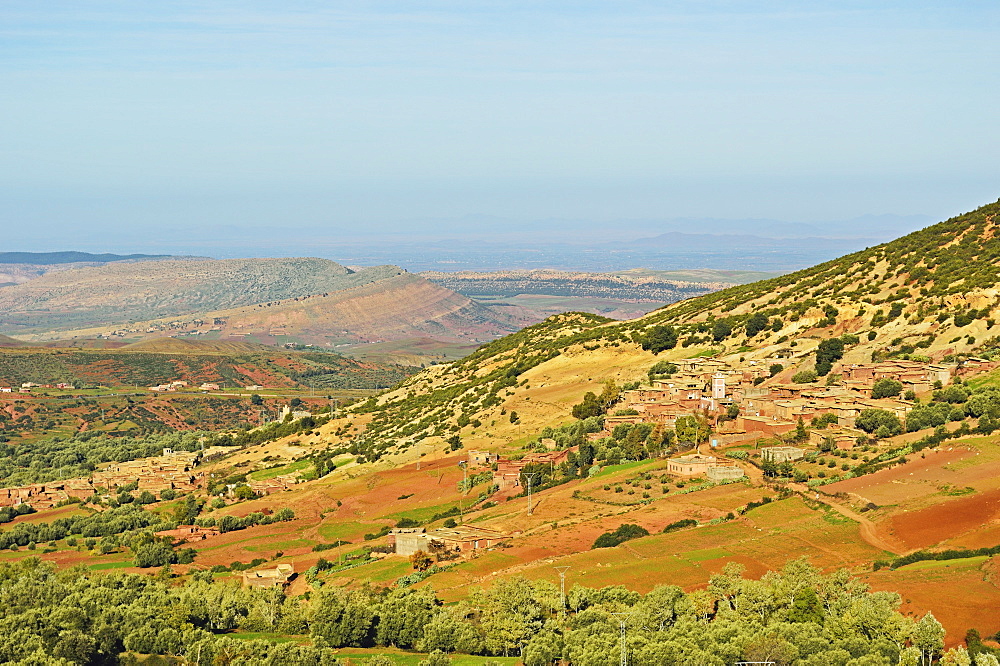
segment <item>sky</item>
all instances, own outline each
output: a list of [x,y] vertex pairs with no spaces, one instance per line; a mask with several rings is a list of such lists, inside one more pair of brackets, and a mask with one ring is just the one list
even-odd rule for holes
[[663,220],[710,218],[741,220],[750,234],[758,218],[815,224],[835,232],[838,221],[870,215],[949,217],[1000,198],[1000,135],[995,126],[1000,103],[1000,5],[995,2],[716,1],[352,2],[3,0],[0,11],[0,219],[9,250],[163,251],[240,237],[290,239],[309,249],[310,239],[384,238],[467,233],[642,236],[657,231]]

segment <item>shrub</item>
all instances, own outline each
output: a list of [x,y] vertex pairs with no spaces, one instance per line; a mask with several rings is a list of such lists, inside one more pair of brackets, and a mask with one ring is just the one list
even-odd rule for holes
[[642,350],[651,351],[655,354],[676,347],[678,340],[678,334],[674,327],[667,325],[658,325],[649,329],[647,333],[639,339]]
[[689,527],[698,526],[698,521],[693,519],[682,519],[669,524],[663,528],[662,533],[668,533]]
[[607,532],[598,537],[591,548],[603,548],[616,546],[626,541],[649,535],[649,531],[640,526],[633,524],[622,524],[614,532]]
[[792,377],[792,381],[796,383],[810,383],[816,381],[818,378],[818,374],[816,370],[810,370],[797,371]]

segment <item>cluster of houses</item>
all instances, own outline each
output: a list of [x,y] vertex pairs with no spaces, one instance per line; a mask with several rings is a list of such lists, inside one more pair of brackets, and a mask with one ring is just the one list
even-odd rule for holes
[[173,529],[156,532],[154,536],[161,537],[170,538],[174,546],[192,542],[201,541],[213,536],[217,536],[222,533],[215,527],[205,527],[194,525],[180,525]]
[[[699,413],[715,421],[711,446],[752,442],[765,438],[780,436],[795,430],[800,419],[807,422],[825,414],[836,416],[836,422],[824,428],[809,429],[809,444],[816,446],[824,444],[843,450],[851,449],[865,433],[855,428],[855,421],[863,410],[872,408],[890,411],[902,420],[914,403],[901,398],[871,398],[872,388],[879,379],[888,378],[901,382],[903,392],[923,393],[950,382],[955,375],[970,371],[982,372],[990,362],[970,358],[963,367],[903,360],[843,366],[840,382],[834,386],[819,386],[814,384],[762,383],[771,376],[770,366],[788,361],[778,358],[732,364],[716,359],[694,358],[676,362],[679,370],[668,378],[653,380],[651,386],[623,392],[621,400],[606,418],[604,431],[587,436],[594,441],[610,436],[617,425],[647,423],[674,429],[677,419]],[[507,460],[487,451],[470,451],[469,465],[494,467],[494,483],[502,490],[521,486],[525,467],[538,464],[557,466],[568,458],[570,450],[551,450],[541,453],[531,453],[519,460]],[[681,477],[704,476],[715,482],[744,477],[744,470],[733,461],[697,451],[668,459],[666,472]],[[804,449],[788,446],[777,446],[763,450],[764,459],[779,463],[804,458]],[[740,409],[735,419],[721,418],[733,404]]]
[[800,418],[807,421],[824,414],[836,415],[837,427],[817,435],[821,439],[828,436],[845,441],[856,438],[860,433],[854,429],[855,420],[864,409],[875,408],[889,411],[903,419],[913,403],[899,398],[871,398],[871,390],[876,381],[885,377],[901,382],[904,391],[927,392],[937,383],[948,384],[956,371],[956,366],[905,361],[852,365],[843,367],[841,382],[835,386],[818,386],[814,384],[772,384],[764,386],[756,379],[769,376],[769,360],[736,367],[716,359],[690,359],[678,363],[681,371],[669,378],[653,381],[651,387],[624,392],[615,414],[606,417],[605,433],[597,433],[595,437],[607,436],[619,423],[652,423],[674,428],[678,418],[698,412],[717,418],[726,412],[731,404],[739,406],[739,416],[732,420],[721,420],[717,423],[715,444],[749,441],[782,435],[795,429]]
[[189,492],[203,485],[205,481],[205,473],[194,470],[199,453],[164,449],[162,455],[113,464],[92,474],[91,483],[97,489],[109,490],[134,483],[138,484],[138,491],[147,490],[155,494],[167,489]]
[[148,491],[158,496],[161,491],[169,489],[188,493],[205,483],[205,474],[194,470],[197,454],[189,452],[176,452],[164,448],[163,455],[115,464],[93,473],[90,478],[77,478],[10,488],[0,488],[0,507],[26,504],[37,510],[53,507],[71,498],[82,499],[111,491],[118,487],[137,483],[139,491]]
[[254,493],[261,496],[268,495],[291,490],[293,486],[302,481],[297,472],[292,474],[280,475],[272,478],[255,481],[250,479],[247,484]]
[[149,391],[160,392],[174,392],[182,388],[186,388],[189,384],[189,382],[182,380],[177,380],[171,382],[149,387]]
[[[176,380],[171,382],[148,387],[150,391],[157,392],[175,392],[180,389],[185,388],[189,386],[189,382],[182,380]],[[216,390],[220,390],[220,386],[218,383],[210,382],[200,384],[199,389],[203,391]]]
[[[53,384],[41,384],[30,382],[25,382],[20,385],[16,392],[23,393],[30,393],[35,388],[39,388],[69,390],[75,388],[71,383],[61,382]],[[15,388],[10,386],[0,386],[0,393],[11,393],[15,392]]]
[[92,484],[86,479],[71,479],[67,480],[9,488],[0,488],[0,507],[17,506],[23,504],[30,506],[37,510],[53,507],[70,498],[82,499],[93,495],[95,490]]

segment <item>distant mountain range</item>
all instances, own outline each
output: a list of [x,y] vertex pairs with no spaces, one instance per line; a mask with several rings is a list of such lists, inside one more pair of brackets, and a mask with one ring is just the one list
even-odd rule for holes
[[0,264],[16,264],[49,265],[76,263],[107,263],[119,261],[160,259],[170,255],[159,255],[137,254],[122,255],[106,253],[101,254],[73,251],[64,252],[0,252]]

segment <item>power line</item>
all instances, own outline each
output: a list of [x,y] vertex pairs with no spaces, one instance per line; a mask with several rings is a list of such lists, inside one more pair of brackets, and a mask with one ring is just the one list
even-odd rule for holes
[[522,472],[522,474],[525,478],[527,483],[527,496],[528,500],[527,513],[529,516],[533,514],[533,510],[531,498],[532,493],[531,492],[533,478],[539,474],[536,472],[530,473],[526,473]]
[[566,583],[566,573],[570,566],[566,565],[553,567],[558,572],[560,579],[561,602],[560,611],[561,621],[565,622],[566,608],[567,606],[566,591],[565,587]]
[[626,619],[631,616],[631,613],[620,612],[610,614],[619,617],[620,627],[620,666],[627,666],[626,633]]

